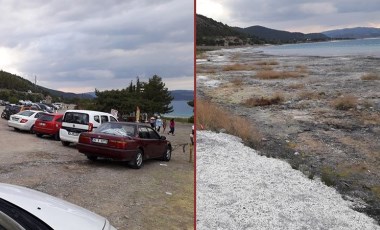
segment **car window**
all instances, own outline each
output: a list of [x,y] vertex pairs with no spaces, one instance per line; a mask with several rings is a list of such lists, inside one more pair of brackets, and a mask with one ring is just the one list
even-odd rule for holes
[[62,122],[62,117],[58,117],[60,118],[56,119],[56,122]]
[[44,113],[36,113],[34,117],[36,118],[40,118],[39,117],[44,115]]
[[94,117],[94,121],[98,123],[100,123],[100,119],[98,115],[95,115]]
[[73,112],[67,112],[64,117],[63,120],[63,122],[73,123],[80,124],[88,125],[89,121],[89,115],[85,113]]
[[139,127],[139,137],[145,139],[149,139],[149,132],[147,128],[145,127]]
[[151,128],[147,127],[149,134],[149,138],[152,139],[160,139],[160,137],[157,133],[156,131]]
[[117,121],[114,117],[110,116],[111,123],[112,122],[117,122]]
[[102,133],[115,135],[124,136],[134,136],[135,132],[135,126],[133,125],[123,125],[120,123],[109,123],[107,122],[103,124],[93,132],[98,133]]
[[44,115],[39,117],[39,120],[42,121],[52,121],[54,117],[55,116],[51,115],[44,114]]
[[108,116],[104,115],[102,115],[101,118],[101,123],[104,123],[109,122]]
[[31,111],[23,111],[18,114],[20,115],[29,117],[35,113]]

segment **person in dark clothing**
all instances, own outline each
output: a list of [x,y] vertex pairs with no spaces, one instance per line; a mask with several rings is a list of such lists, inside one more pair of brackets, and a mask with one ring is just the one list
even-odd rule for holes
[[168,133],[169,135],[171,132],[174,137],[175,126],[175,123],[173,117],[170,121],[170,126],[169,124],[170,130]]

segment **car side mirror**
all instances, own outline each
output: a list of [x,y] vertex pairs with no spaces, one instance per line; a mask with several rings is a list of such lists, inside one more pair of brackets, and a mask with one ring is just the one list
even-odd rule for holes
[[166,140],[166,136],[161,136],[161,140]]

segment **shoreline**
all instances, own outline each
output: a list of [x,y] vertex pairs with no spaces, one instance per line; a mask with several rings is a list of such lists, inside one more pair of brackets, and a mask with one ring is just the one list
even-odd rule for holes
[[[301,171],[311,179],[315,176],[321,177],[326,184],[337,189],[345,199],[360,199],[366,202],[368,206],[356,209],[368,214],[380,222],[380,159],[379,154],[380,144],[380,93],[378,89],[380,85],[379,80],[367,81],[361,79],[363,75],[374,72],[379,74],[378,59],[348,56],[334,57],[292,56],[288,57],[245,52],[229,49],[206,52],[207,61],[197,63],[197,96],[209,100],[227,110],[235,116],[245,117],[261,131],[265,137],[258,150],[264,155],[282,159],[290,163],[293,168]],[[283,98],[282,103],[265,106],[248,107],[243,103],[250,98],[269,98],[278,92]],[[263,80],[257,77],[259,71],[277,73],[299,73],[299,76],[282,79]],[[352,95],[354,99],[352,108],[345,110],[336,109],[331,103],[346,95]],[[226,70],[230,66],[236,66],[234,70]],[[269,63],[273,65],[265,64],[259,65],[259,63]]]

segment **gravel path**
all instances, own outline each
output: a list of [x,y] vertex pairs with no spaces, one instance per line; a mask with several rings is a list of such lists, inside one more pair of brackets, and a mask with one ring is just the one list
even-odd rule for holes
[[285,162],[280,160],[258,155],[254,150],[243,145],[239,138],[222,133],[218,134],[207,131],[197,131],[197,229],[318,229],[380,229],[374,220],[363,214],[350,209],[353,203],[343,200],[336,190],[326,186],[318,180],[311,180],[304,176],[300,171],[294,170]]

